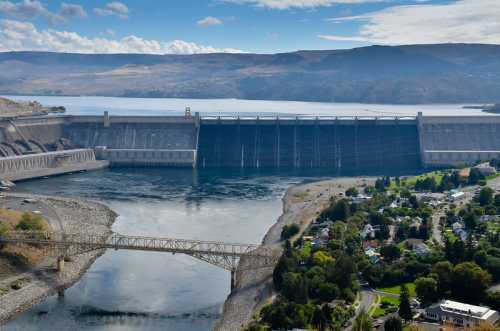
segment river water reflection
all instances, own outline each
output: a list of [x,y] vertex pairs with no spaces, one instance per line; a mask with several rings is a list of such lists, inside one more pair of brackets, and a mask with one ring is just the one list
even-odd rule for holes
[[[282,211],[281,197],[289,185],[313,178],[318,179],[322,174],[299,174],[245,173],[240,171],[216,170],[197,171],[189,169],[111,169],[64,176],[21,183],[17,186],[16,191],[62,196],[84,197],[104,202],[120,215],[114,225],[113,230],[123,234],[134,235],[157,236],[250,243],[259,243],[267,230],[278,218]],[[80,281],[67,291],[63,299],[52,297],[3,326],[3,330],[182,330],[197,331],[210,330],[229,291],[231,276],[225,271],[187,256],[160,253],[108,250],[89,270]]]

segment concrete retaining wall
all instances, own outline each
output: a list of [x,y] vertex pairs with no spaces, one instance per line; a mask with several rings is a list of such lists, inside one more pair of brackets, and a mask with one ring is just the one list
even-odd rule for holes
[[99,148],[95,150],[97,158],[109,161],[112,166],[160,166],[183,167],[196,167],[196,150],[163,150],[141,149],[101,149]]
[[97,161],[93,150],[89,149],[81,149],[77,150],[73,150],[42,153],[31,155],[17,156],[0,158],[0,178],[13,181],[23,180],[33,178],[60,174],[77,171],[88,170],[92,170],[108,166],[109,162],[105,161]]

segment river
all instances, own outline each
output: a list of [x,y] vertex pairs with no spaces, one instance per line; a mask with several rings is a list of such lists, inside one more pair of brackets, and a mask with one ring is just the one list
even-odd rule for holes
[[[127,169],[123,168],[97,171],[29,181],[17,184],[15,191],[61,196],[84,197],[105,203],[120,215],[113,226],[113,230],[122,234],[159,236],[250,243],[259,243],[267,230],[278,218],[282,211],[281,197],[290,185],[307,180],[322,178],[326,173],[273,173],[236,170],[148,169]],[[203,331],[210,330],[230,289],[230,275],[226,271],[186,256],[160,253],[108,250],[73,287],[67,290],[64,298],[50,297],[0,328],[0,330],[152,330]],[[418,106],[342,105],[335,104],[224,100],[136,99],[91,97],[11,97],[15,99],[36,100],[46,105],[64,105],[70,114],[101,114],[104,109],[114,115],[162,115],[181,114],[185,105],[206,114],[237,113],[344,115],[415,115],[418,110],[426,109],[433,114],[466,113],[458,105]]]

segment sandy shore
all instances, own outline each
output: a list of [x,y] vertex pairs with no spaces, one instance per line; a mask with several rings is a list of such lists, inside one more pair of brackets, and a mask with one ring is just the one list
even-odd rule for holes
[[[0,322],[10,319],[17,314],[37,304],[45,298],[69,287],[75,283],[99,256],[103,254],[105,250],[98,250],[72,257],[71,261],[65,263],[64,272],[58,273],[55,269],[55,259],[44,261],[43,265],[38,268],[0,280],[0,288],[6,288],[17,279],[30,279],[29,283],[18,290],[11,290],[7,293],[0,296]],[[107,207],[99,203],[74,199],[39,196],[24,194],[9,194],[0,200],[0,207],[26,211],[40,211],[49,222],[54,231],[64,231],[68,233],[74,233],[78,232],[106,234],[111,232],[111,227],[117,215]],[[22,202],[26,197],[34,200],[28,203]]]
[[[303,232],[309,225],[328,204],[330,197],[337,196],[353,186],[360,187],[374,182],[374,178],[338,178],[330,180],[310,183],[294,186],[288,189],[283,199],[283,213],[278,220],[268,231],[263,240],[262,245],[259,249],[268,251],[277,257],[281,256],[282,250],[280,239],[282,228],[286,225],[294,223],[299,224]],[[273,268],[252,268],[250,261],[242,259],[237,269],[235,290],[230,295],[225,302],[222,315],[213,328],[214,331],[235,331],[240,330],[251,321],[254,315],[266,304],[272,301],[275,295],[272,284],[272,276]]]

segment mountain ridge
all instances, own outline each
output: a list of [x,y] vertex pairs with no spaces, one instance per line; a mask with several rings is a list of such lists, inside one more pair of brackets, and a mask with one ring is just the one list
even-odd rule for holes
[[85,95],[139,97],[227,98],[337,102],[354,102],[408,104],[437,103],[495,103],[500,99],[500,45],[480,44],[432,44],[430,45],[372,46],[341,50],[300,50],[295,52],[271,54],[236,54],[222,53],[183,55],[117,54],[87,54],[44,52],[0,52],[0,94],[57,95]]

